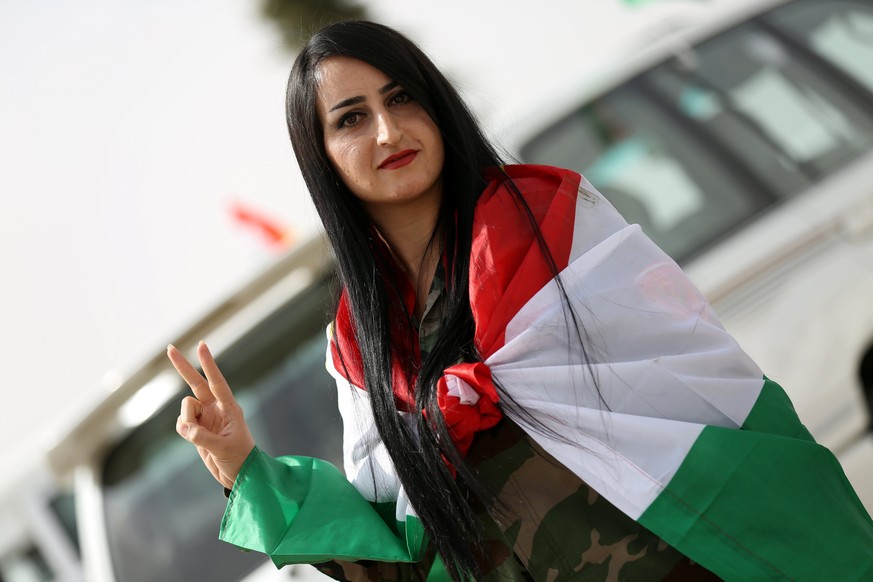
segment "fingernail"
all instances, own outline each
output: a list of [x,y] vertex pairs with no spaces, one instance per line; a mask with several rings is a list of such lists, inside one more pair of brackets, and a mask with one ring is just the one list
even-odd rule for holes
[[172,344],[168,344],[167,349],[167,351],[170,351],[172,349],[177,349]]
[[187,437],[189,430],[189,425],[187,424],[183,424],[180,429],[180,433],[182,437],[187,438]]

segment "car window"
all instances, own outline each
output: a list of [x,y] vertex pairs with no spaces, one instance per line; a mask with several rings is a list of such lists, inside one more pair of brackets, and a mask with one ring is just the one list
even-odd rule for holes
[[804,184],[817,180],[868,150],[873,142],[873,124],[867,114],[777,38],[751,22],[698,47],[695,66],[682,66],[675,60],[658,68],[647,76],[669,98],[671,105],[703,128],[746,165],[777,195],[784,196],[797,192]]
[[67,535],[73,549],[77,555],[80,553],[80,544],[78,535],[77,520],[75,505],[75,495],[73,490],[63,490],[58,492],[49,499],[49,508],[63,530]]
[[774,11],[768,20],[791,32],[807,46],[849,75],[868,89],[873,91],[873,0],[800,0]]
[[[780,200],[792,196],[870,150],[873,145],[873,122],[870,111],[828,77],[827,72],[807,61],[764,25],[752,20],[698,45],[688,54],[659,65],[585,105],[541,132],[521,147],[521,158],[527,162],[565,166],[581,172],[632,222],[636,222],[662,249],[682,263]],[[873,37],[865,34],[869,9],[846,10],[844,18],[861,18],[849,25],[837,18],[840,32],[852,34],[856,45],[873,41]],[[863,49],[847,49],[843,59],[861,58]],[[835,40],[837,32],[828,32],[831,46],[847,46]],[[865,76],[871,59],[864,57]],[[847,6],[859,3],[839,2]]]
[[[193,447],[177,436],[174,429],[182,392],[179,397],[124,439],[106,458],[103,473],[104,505],[108,540],[117,580],[131,582],[208,580],[218,582],[239,580],[265,560],[262,554],[242,552],[216,539],[226,501],[221,488],[203,466]],[[223,354],[219,363],[244,410],[258,445],[270,455],[295,454],[323,458],[341,467],[341,424],[336,406],[335,385],[325,369],[325,317],[328,292],[326,283],[313,287],[256,328]]]
[[45,559],[38,549],[33,545],[29,545],[0,558],[0,582],[49,582],[55,578]]
[[556,123],[524,146],[520,152],[524,161],[566,167],[583,173],[631,223],[637,223],[666,252],[678,260],[689,257],[706,245],[711,238],[754,215],[762,203],[753,196],[748,196],[745,183],[730,171],[716,155],[700,144],[699,139],[684,125],[669,117],[646,96],[637,83],[630,83],[611,92]]

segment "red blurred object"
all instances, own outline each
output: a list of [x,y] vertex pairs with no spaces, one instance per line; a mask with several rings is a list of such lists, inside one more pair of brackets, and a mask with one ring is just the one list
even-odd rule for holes
[[293,229],[284,226],[270,217],[239,202],[233,202],[229,210],[234,221],[245,228],[255,232],[271,250],[280,251],[292,246],[294,239]]

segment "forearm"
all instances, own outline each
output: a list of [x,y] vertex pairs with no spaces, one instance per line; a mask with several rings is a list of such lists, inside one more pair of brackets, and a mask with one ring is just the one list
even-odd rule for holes
[[303,457],[272,458],[256,448],[246,461],[231,492],[219,537],[223,540],[242,548],[267,553],[278,566],[294,563],[318,563],[333,560],[353,561],[362,560],[409,563],[419,561],[423,556],[423,538],[418,524],[394,523],[380,508],[364,499],[334,466],[324,461]]

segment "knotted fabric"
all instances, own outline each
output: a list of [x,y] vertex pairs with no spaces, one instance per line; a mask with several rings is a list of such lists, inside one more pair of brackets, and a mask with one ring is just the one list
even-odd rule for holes
[[437,384],[437,396],[439,409],[442,413],[449,432],[457,449],[462,455],[466,455],[477,432],[495,426],[503,416],[497,405],[499,398],[491,377],[491,372],[488,366],[481,362],[457,364],[447,368]]

